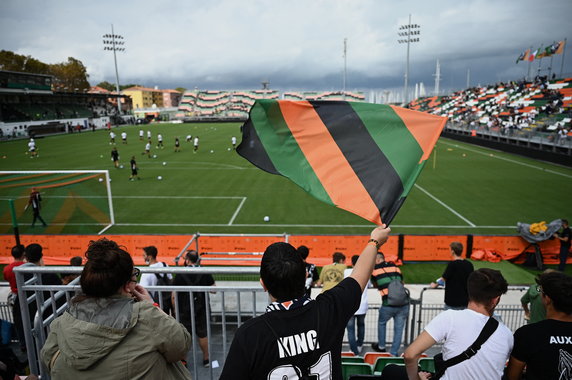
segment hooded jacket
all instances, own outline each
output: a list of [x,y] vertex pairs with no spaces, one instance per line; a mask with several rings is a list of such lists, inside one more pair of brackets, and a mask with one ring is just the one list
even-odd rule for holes
[[41,352],[42,361],[54,380],[79,379],[126,379],[191,379],[189,372],[179,361],[186,357],[191,343],[190,335],[184,326],[158,308],[147,302],[135,302],[131,297],[118,295],[107,298],[88,298],[72,305],[69,310],[52,322],[47,340]]

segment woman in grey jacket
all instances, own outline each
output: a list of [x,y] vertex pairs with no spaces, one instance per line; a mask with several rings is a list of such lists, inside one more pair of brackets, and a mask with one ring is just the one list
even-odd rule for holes
[[80,282],[83,294],[73,297],[69,310],[52,322],[49,335],[42,350],[42,360],[54,380],[79,379],[191,379],[189,372],[180,361],[185,358],[191,343],[190,336],[184,326],[155,306],[147,290],[137,283],[139,268],[134,268],[131,256],[114,242],[106,239],[90,242],[86,254],[87,262],[82,272]]

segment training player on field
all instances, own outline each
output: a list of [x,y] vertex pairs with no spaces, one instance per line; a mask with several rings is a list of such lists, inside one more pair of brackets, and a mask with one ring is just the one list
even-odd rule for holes
[[151,140],[151,136],[152,138],[151,132],[149,129],[147,132],[147,137],[150,142]]
[[236,150],[236,144],[237,140],[235,136],[232,136],[231,139],[232,146],[233,150]]
[[161,148],[162,149],[164,148],[163,143],[163,138],[161,134],[158,134],[157,137],[158,142],[157,145],[157,149]]
[[350,276],[328,291],[320,295],[314,300],[304,296],[305,291],[306,269],[301,256],[293,246],[287,243],[274,243],[267,248],[262,258],[260,270],[260,282],[269,295],[272,302],[267,308],[265,314],[249,320],[240,326],[235,335],[224,366],[220,379],[296,379],[305,378],[328,379],[342,379],[341,350],[345,328],[349,319],[359,307],[362,294],[372,272],[378,248],[387,241],[390,231],[384,224],[371,231],[371,238],[366,245]]
[[116,134],[112,131],[111,130],[109,134],[110,136],[110,141],[109,143],[110,145],[115,144],[115,140]]
[[144,138],[144,131],[141,129],[139,132],[139,138],[142,142]]
[[31,190],[28,203],[25,207],[24,211],[26,211],[30,205],[32,206],[33,212],[33,219],[31,227],[34,227],[37,219],[39,219],[42,223],[45,228],[47,225],[43,219],[40,214],[41,204],[42,199],[40,194],[38,190],[34,186]]
[[195,154],[198,150],[199,146],[199,138],[197,135],[194,139],[193,145],[194,143],[194,152]]
[[191,142],[192,138],[192,135],[187,135],[186,137],[186,141],[189,142]]
[[28,148],[30,156],[30,158],[33,158],[37,156],[35,141],[32,137],[28,143]]
[[118,168],[119,166],[119,154],[116,147],[114,147],[111,152],[111,156],[112,160],[114,163],[115,168]]
[[174,151],[176,152],[180,152],[180,143],[178,137],[176,137],[175,140],[175,147]]
[[121,135],[122,140],[122,144],[127,144],[127,134],[126,132],[122,132]]
[[145,146],[145,151],[141,153],[143,154],[141,155],[145,155],[146,154],[150,159],[151,157],[150,151],[151,147],[151,143],[149,142],[147,142]]
[[140,179],[138,175],[138,168],[135,160],[135,156],[132,156],[131,160],[130,161],[131,173],[130,180],[132,181],[135,177],[139,180]]

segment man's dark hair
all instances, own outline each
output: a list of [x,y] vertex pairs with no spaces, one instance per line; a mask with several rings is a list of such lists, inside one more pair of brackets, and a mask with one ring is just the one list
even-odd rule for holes
[[82,257],[78,256],[77,256],[70,258],[70,266],[82,266],[83,262],[83,261]]
[[35,263],[39,262],[42,258],[43,256],[42,249],[41,245],[40,245],[36,243],[33,243],[28,245],[25,249],[25,256],[27,261],[31,263]]
[[158,252],[157,248],[154,246],[146,246],[148,247],[144,247],[143,249],[146,254],[146,255],[150,256],[154,259],[156,259]]
[[561,219],[562,223],[568,225],[569,225],[569,223],[567,219]]
[[381,257],[382,261],[385,261],[385,256],[383,252],[379,251],[378,250],[377,255]]
[[299,253],[303,260],[306,260],[309,255],[309,249],[307,246],[303,245],[302,245],[297,248],[298,253]]
[[358,255],[353,255],[351,259],[352,265],[353,266],[355,266],[360,256]]
[[500,271],[487,268],[482,268],[472,272],[469,276],[467,282],[467,287],[469,299],[480,304],[487,305],[489,304],[491,300],[507,292],[508,288],[508,284]]
[[196,264],[198,261],[199,263],[199,255],[197,251],[195,250],[189,250],[186,252],[185,259],[190,261],[191,263]]
[[24,258],[25,252],[25,246],[21,244],[13,247],[12,247],[11,251],[11,255],[12,255],[14,259],[21,260]]
[[541,286],[542,292],[551,299],[556,310],[568,314],[572,314],[572,277],[564,273],[556,271],[546,273],[542,273],[537,277],[536,282]]
[[305,289],[306,270],[304,262],[296,249],[288,243],[279,242],[272,244],[266,248],[261,263],[260,272],[260,276],[269,293],[280,302],[299,298],[304,295]]
[[343,253],[339,252],[335,252],[332,257],[333,257],[333,262],[336,263],[340,263],[344,261],[345,261],[346,257]]
[[463,251],[463,247],[462,243],[458,242],[452,242],[450,245],[451,250],[453,251],[456,256],[461,256]]

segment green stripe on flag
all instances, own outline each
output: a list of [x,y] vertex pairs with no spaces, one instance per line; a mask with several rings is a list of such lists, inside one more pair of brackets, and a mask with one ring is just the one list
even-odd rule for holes
[[419,164],[419,160],[423,155],[423,151],[400,117],[396,114],[392,108],[386,105],[349,102],[360,118],[372,137],[398,174],[404,187],[402,197],[406,196],[409,192],[421,170],[424,166],[424,163]]
[[[329,204],[334,205],[334,204],[298,145],[286,123],[280,110],[278,102],[271,100],[257,100],[250,112],[250,117],[253,125],[272,163],[281,174],[289,178],[305,190],[318,199]],[[271,126],[271,128],[266,127],[268,122]]]

